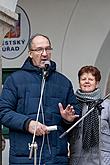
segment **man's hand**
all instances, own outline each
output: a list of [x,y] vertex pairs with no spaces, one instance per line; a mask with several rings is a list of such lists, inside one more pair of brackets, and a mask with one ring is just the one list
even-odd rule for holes
[[41,136],[49,133],[47,129],[47,126],[42,124],[39,122],[32,120],[31,120],[29,124],[28,131],[32,134],[34,134],[34,130],[35,132],[35,133],[37,136]]
[[58,105],[59,105],[60,112],[62,117],[66,120],[70,122],[73,122],[75,118],[79,117],[79,115],[75,115],[75,111],[73,107],[74,106],[68,105],[67,106],[65,110],[60,102]]

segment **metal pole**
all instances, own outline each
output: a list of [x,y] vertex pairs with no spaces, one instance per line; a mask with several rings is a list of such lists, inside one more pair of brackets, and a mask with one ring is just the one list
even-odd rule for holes
[[67,134],[75,127],[77,126],[75,125],[77,125],[87,116],[94,110],[94,108],[100,104],[110,96],[110,92],[109,94],[104,97],[104,98],[97,100],[96,101],[94,105],[94,107],[93,107],[83,116],[74,124],[67,130],[58,137],[61,138],[65,136]]
[[[37,160],[36,155],[37,157],[37,143],[35,142],[36,130],[37,128],[35,124],[34,132],[32,140],[32,142],[33,143],[29,144],[30,153],[29,154],[29,159],[33,158],[32,157],[33,152],[34,150],[34,165],[36,165]],[[38,121],[39,115],[42,103],[43,94],[45,86],[45,82],[48,74],[48,72],[44,70],[43,73],[42,81],[41,86],[40,97],[38,109],[36,120],[37,123]]]

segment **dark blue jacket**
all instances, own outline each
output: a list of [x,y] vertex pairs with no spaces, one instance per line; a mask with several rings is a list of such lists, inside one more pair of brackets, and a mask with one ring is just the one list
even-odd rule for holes
[[[33,157],[29,161],[29,149],[28,144],[32,142],[32,135],[26,131],[26,124],[28,120],[32,119],[36,120],[41,89],[42,74],[42,70],[32,65],[30,58],[28,58],[25,62],[23,66],[19,71],[15,72],[9,76],[5,82],[2,92],[0,100],[0,120],[2,124],[9,128],[10,148],[10,165],[20,165],[24,164],[29,165],[27,164],[33,165]],[[45,125],[49,126],[50,125],[58,125],[58,131],[51,131],[48,136],[49,137],[45,136],[44,144],[42,154],[42,161],[41,165],[44,163],[47,165],[68,165],[67,148],[67,136],[61,139],[58,137],[65,131],[66,127],[63,124],[63,120],[59,112],[58,103],[61,102],[65,108],[69,104],[74,105],[77,115],[79,112],[77,105],[76,98],[75,98],[71,82],[63,75],[56,71],[56,65],[52,60],[48,72],[48,76],[46,80],[45,85],[42,101]],[[35,140],[38,144],[37,161],[38,162],[41,149],[42,141],[43,138],[40,136],[36,136]],[[39,121],[43,124],[42,113],[40,110]],[[50,151],[48,150],[50,146]]]

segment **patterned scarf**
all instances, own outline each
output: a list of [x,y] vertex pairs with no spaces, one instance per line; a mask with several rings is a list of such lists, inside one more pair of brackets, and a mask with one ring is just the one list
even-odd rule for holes
[[[96,107],[89,115],[84,118],[83,125],[83,131],[82,142],[82,146],[85,151],[87,151],[91,148],[89,147],[98,146],[99,144],[99,124],[98,111]],[[79,103],[80,108],[82,109],[85,102],[88,106],[88,111],[92,108],[94,107],[94,101],[100,99],[101,97],[101,93],[99,88],[94,91],[89,93],[82,92],[79,88],[76,92],[76,96]]]

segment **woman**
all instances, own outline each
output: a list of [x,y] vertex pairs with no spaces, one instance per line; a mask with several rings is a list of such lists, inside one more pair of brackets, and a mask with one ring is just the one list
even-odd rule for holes
[[[76,96],[80,106],[82,116],[89,110],[93,107],[94,107],[94,109],[88,116],[84,118],[84,120],[77,125],[71,132],[70,145],[70,165],[110,165],[110,102],[107,98],[101,105],[97,106],[96,105],[96,100],[99,100],[101,97],[101,93],[99,87],[99,83],[101,79],[101,75],[99,69],[93,66],[85,66],[80,69],[78,73],[79,84],[80,90],[79,88],[76,92]],[[102,108],[101,114],[101,118],[99,118],[99,112]],[[100,121],[99,119],[101,119],[101,123]]]

